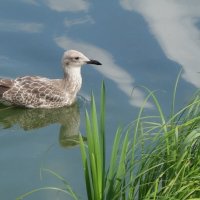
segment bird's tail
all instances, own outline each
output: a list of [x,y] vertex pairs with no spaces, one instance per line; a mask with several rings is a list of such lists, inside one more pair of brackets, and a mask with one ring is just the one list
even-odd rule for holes
[[4,92],[5,92],[11,88],[13,84],[13,80],[9,79],[0,79],[0,98],[2,98]]

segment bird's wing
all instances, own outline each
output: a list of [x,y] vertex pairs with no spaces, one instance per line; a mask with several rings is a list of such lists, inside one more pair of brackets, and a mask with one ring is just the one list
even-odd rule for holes
[[64,97],[62,92],[56,84],[54,85],[52,81],[52,80],[46,78],[35,76],[24,76],[26,77],[22,77],[15,79],[13,86],[5,93],[4,94],[4,98],[12,103],[23,106],[36,107],[46,104],[52,104],[52,106],[54,106],[53,104],[60,103],[58,102],[63,101]]

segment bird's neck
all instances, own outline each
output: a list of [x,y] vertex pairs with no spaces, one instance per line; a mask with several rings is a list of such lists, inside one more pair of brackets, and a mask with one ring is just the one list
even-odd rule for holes
[[81,68],[79,67],[67,67],[69,68],[64,68],[64,77],[65,79],[72,78],[76,78],[74,79],[81,77]]
[[80,89],[82,82],[81,71],[81,67],[66,67],[68,68],[64,68],[64,77],[62,81],[62,85],[63,89],[64,89],[68,92],[73,93],[77,93]]

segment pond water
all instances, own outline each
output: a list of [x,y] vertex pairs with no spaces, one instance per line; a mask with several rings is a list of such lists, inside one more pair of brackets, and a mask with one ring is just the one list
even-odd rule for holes
[[[0,76],[12,78],[25,75],[38,75],[53,78],[63,77],[60,61],[64,50],[73,49],[79,50],[89,57],[96,59],[101,62],[103,66],[84,66],[82,70],[83,84],[77,104],[70,108],[47,110],[40,109],[32,110],[2,107],[0,109],[0,199],[11,200],[33,189],[48,186],[63,187],[63,183],[43,169],[52,170],[65,178],[66,180],[82,198],[86,199],[79,147],[70,140],[76,138],[79,131],[84,134],[84,110],[90,106],[89,99],[91,90],[93,91],[98,105],[99,105],[100,90],[102,80],[105,81],[107,98],[106,135],[108,156],[112,146],[113,138],[118,124],[126,125],[136,118],[138,110],[142,104],[147,94],[141,86],[145,86],[155,91],[166,115],[170,113],[170,105],[172,93],[176,78],[181,68],[183,69],[177,93],[176,109],[186,104],[190,99],[195,90],[200,87],[200,1],[196,0],[154,0],[150,1],[146,0],[91,1],[87,0],[1,0],[0,7]],[[43,191],[34,194],[25,199],[39,199],[58,200],[71,199],[59,192],[52,191]],[[147,112],[152,112],[156,109],[150,100],[146,105]]]

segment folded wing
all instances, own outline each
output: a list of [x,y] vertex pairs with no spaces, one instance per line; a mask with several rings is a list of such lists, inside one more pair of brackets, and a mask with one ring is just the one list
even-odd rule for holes
[[25,77],[18,78],[13,81],[8,82],[10,81],[8,80],[6,85],[5,82],[7,81],[2,81],[2,84],[0,84],[2,97],[5,100],[11,103],[16,105],[34,108],[35,107],[54,107],[60,105],[58,104],[64,101],[64,96],[63,92],[61,92],[59,88],[52,84],[52,80],[49,80],[49,79],[36,76],[27,76]]

